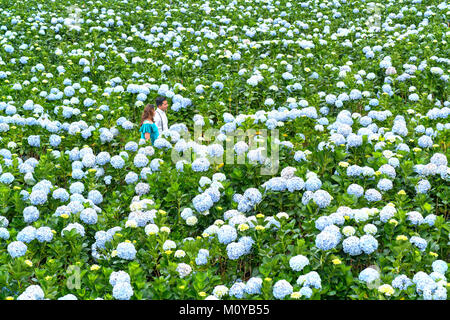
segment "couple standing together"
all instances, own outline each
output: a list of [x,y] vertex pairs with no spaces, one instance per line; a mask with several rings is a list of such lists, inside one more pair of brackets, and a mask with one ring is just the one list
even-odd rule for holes
[[144,109],[141,120],[141,126],[139,131],[141,132],[141,139],[149,140],[150,138],[152,145],[158,137],[160,132],[168,130],[168,120],[166,115],[166,111],[168,107],[167,101],[165,97],[160,96],[155,99],[156,106],[156,110],[154,105],[150,104],[147,104]]

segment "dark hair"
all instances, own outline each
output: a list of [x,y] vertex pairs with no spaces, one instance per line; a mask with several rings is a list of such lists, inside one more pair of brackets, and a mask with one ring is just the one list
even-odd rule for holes
[[158,96],[155,101],[157,107],[161,106],[163,103],[163,102],[167,100],[166,98],[162,96]]
[[144,109],[141,119],[141,126],[146,119],[151,119],[152,122],[154,122],[155,106],[151,104],[147,104]]

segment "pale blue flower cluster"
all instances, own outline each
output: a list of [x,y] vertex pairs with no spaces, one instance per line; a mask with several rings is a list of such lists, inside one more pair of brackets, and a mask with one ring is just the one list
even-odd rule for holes
[[119,243],[116,250],[117,250],[117,256],[122,259],[129,260],[134,260],[136,256],[136,252],[137,252],[133,244],[128,242],[121,242],[123,243]]
[[420,251],[425,251],[425,250],[427,246],[427,242],[426,240],[422,238],[417,236],[414,236],[409,239],[410,243],[415,245]]
[[23,293],[18,296],[17,300],[44,300],[45,295],[43,290],[42,289],[39,285],[31,285],[27,287]]
[[304,275],[299,276],[296,283],[301,286],[312,288],[320,289],[322,288],[320,275],[315,271],[312,271]]
[[80,219],[85,223],[90,225],[92,224],[96,224],[98,220],[98,216],[96,211],[94,209],[90,208],[85,208],[87,209],[82,210],[80,214]]
[[316,247],[320,249],[325,251],[330,250],[336,247],[340,242],[342,236],[341,235],[339,231],[333,231],[329,229],[326,228],[316,236],[315,243]]
[[205,249],[200,249],[195,260],[196,264],[199,265],[203,265],[207,264],[209,255],[209,251]]
[[8,244],[7,249],[8,252],[12,258],[14,258],[21,257],[25,255],[27,251],[27,246],[21,241],[15,241]]
[[293,257],[289,260],[289,264],[292,270],[297,271],[301,271],[304,267],[310,263],[308,258],[302,255],[298,255]]
[[246,285],[242,282],[235,282],[231,287],[229,291],[229,295],[230,297],[234,297],[238,299],[242,299],[244,297]]
[[351,255],[352,256],[360,255],[362,252],[362,250],[360,246],[360,240],[358,237],[354,236],[351,236],[345,239],[344,239],[342,243],[344,252]]
[[32,206],[31,206],[24,208],[23,213],[24,221],[27,223],[31,223],[36,221],[39,217],[39,211],[36,207]]
[[244,193],[238,204],[238,210],[242,212],[247,212],[251,210],[254,206],[261,202],[262,198],[262,195],[258,189],[254,188],[248,188]]
[[206,212],[214,205],[213,201],[211,197],[208,193],[203,193],[198,195],[192,200],[192,202],[194,207],[197,212],[201,213]]
[[257,277],[251,277],[247,282],[245,286],[245,292],[250,295],[259,294],[261,293],[262,281],[262,279]]
[[367,283],[367,284],[372,282],[380,278],[380,275],[378,271],[373,268],[369,267],[361,271],[358,278],[359,280]]
[[61,234],[64,235],[64,231],[68,231],[75,230],[77,234],[78,234],[83,237],[84,237],[85,233],[85,229],[84,228],[81,224],[77,223],[69,223],[61,232]]
[[443,275],[447,272],[448,268],[448,264],[445,261],[441,260],[437,260],[432,263],[432,268],[434,272],[437,272]]
[[275,284],[273,288],[273,296],[277,299],[283,299],[287,296],[293,293],[293,288],[291,284],[285,280],[278,280]]
[[364,193],[364,188],[357,184],[351,184],[347,189],[347,193],[350,195],[354,195],[358,198],[362,196]]
[[237,232],[235,228],[231,226],[227,225],[223,225],[218,231],[217,233],[218,239],[219,242],[223,244],[228,244],[234,241],[237,237]]
[[400,275],[396,277],[395,278],[392,282],[392,287],[401,290],[406,290],[409,286],[413,285],[413,282],[405,275]]

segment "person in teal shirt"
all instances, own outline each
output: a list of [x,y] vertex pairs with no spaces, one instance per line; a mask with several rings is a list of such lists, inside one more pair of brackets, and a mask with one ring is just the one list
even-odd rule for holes
[[141,139],[145,139],[146,140],[150,139],[152,144],[153,144],[156,139],[158,138],[159,134],[158,128],[154,122],[155,109],[154,105],[148,104],[144,109],[141,120],[141,126],[139,131],[141,132]]

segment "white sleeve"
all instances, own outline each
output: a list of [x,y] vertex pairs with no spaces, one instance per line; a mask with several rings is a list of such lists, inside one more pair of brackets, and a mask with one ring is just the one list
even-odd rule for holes
[[157,112],[155,112],[155,117],[154,121],[160,132],[162,131],[162,120],[160,114]]
[[169,128],[168,123],[168,119],[166,114],[164,114],[164,117],[165,127],[168,131]]

